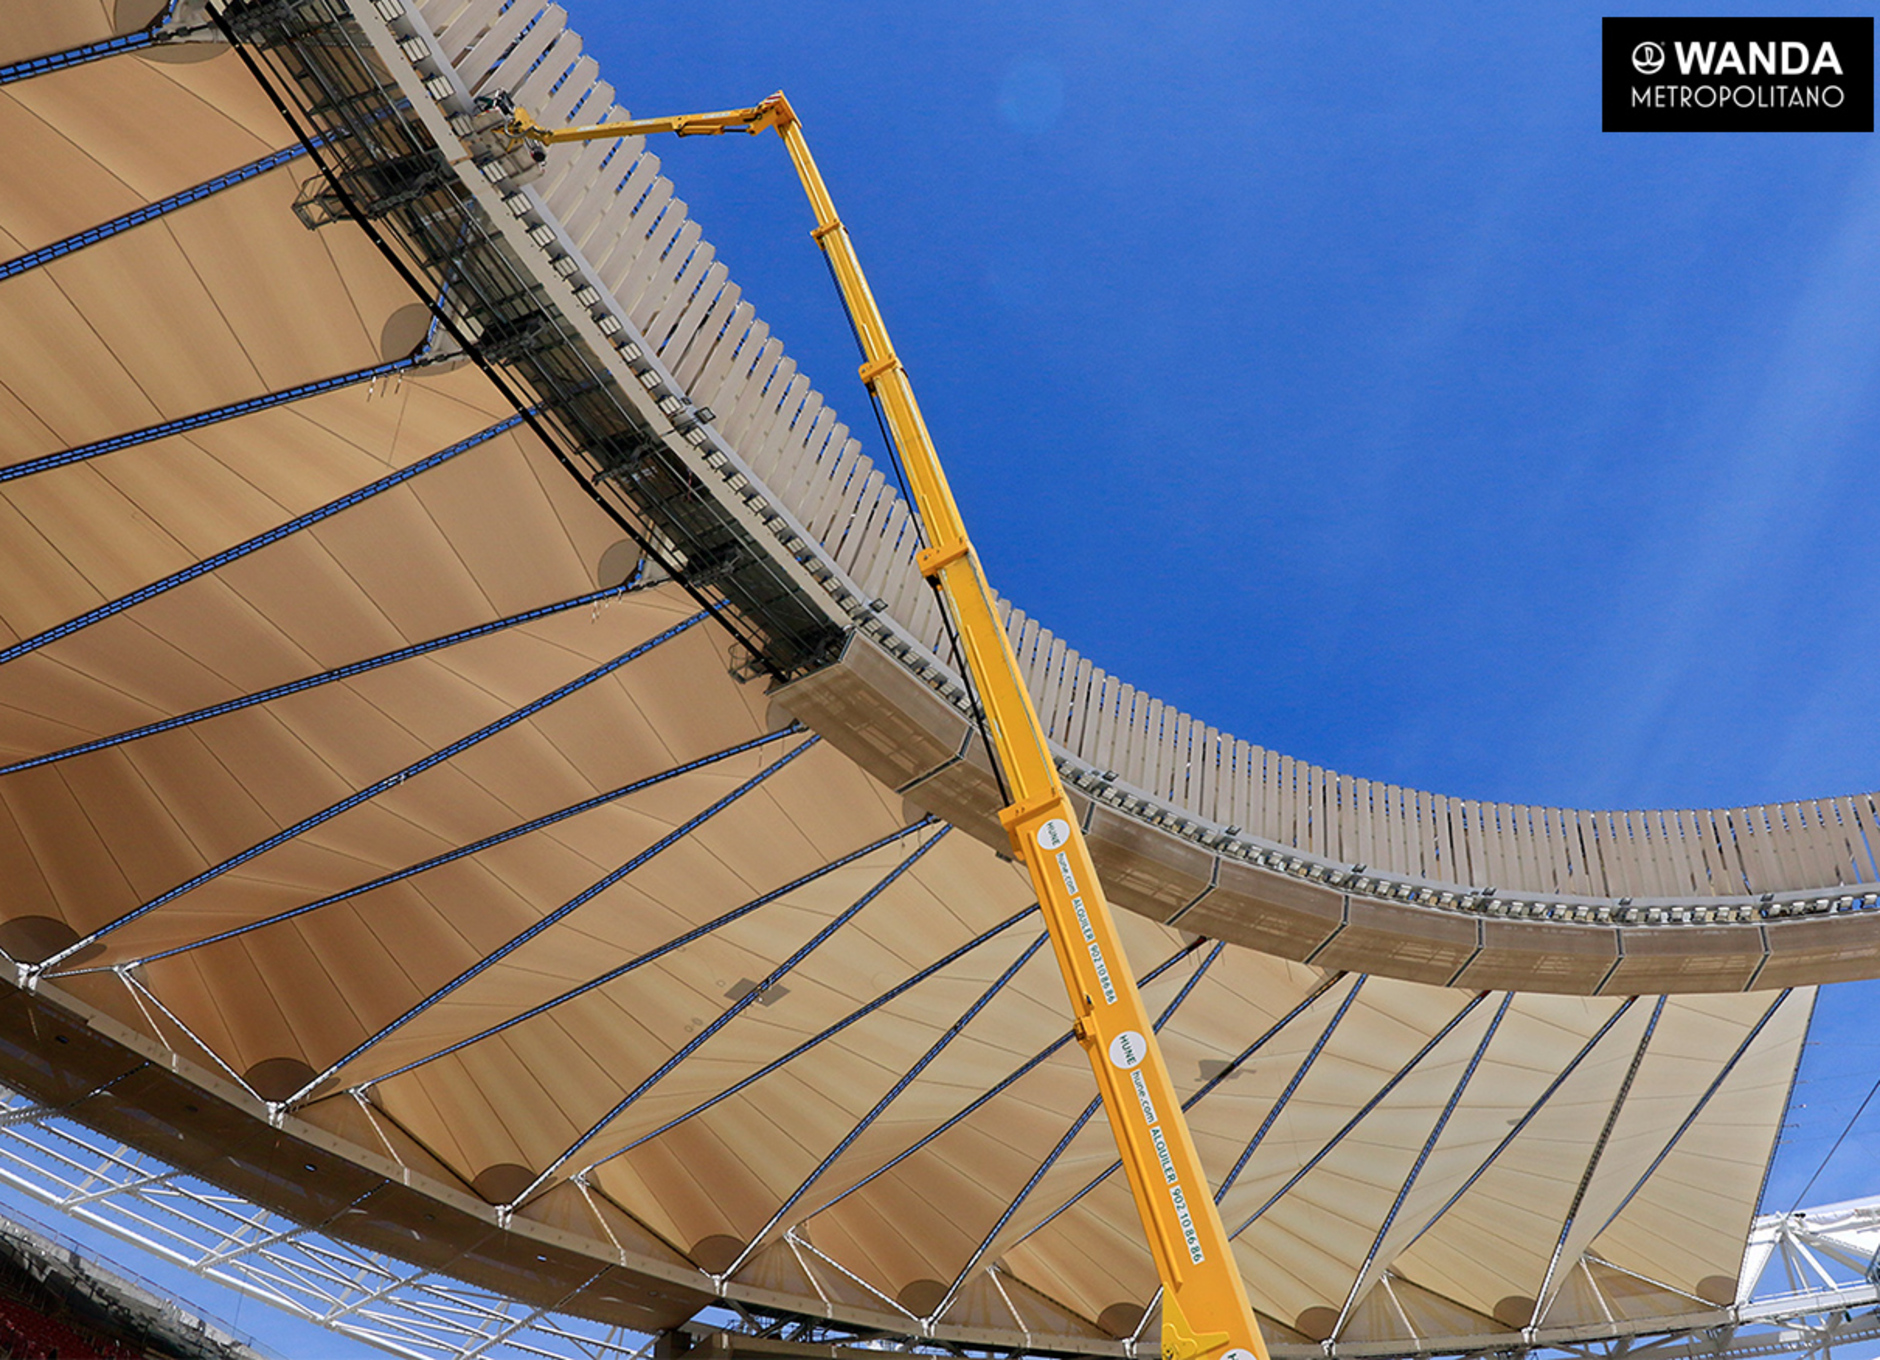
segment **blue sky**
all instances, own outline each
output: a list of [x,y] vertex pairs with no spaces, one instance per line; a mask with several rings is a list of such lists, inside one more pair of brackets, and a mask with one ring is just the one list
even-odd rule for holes
[[[1880,165],[1871,135],[1619,136],[1599,132],[1598,11],[1583,9],[1214,6],[674,7],[657,12],[588,3],[571,18],[636,113],[735,106],[787,87],[855,235],[995,583],[1111,670],[1241,736],[1336,768],[1468,796],[1600,806],[1731,803],[1873,788],[1880,751],[1860,671],[1880,632],[1864,547],[1877,516],[1880,326]],[[740,139],[661,148],[681,192],[752,300],[842,410],[865,419],[848,338],[780,148]]]

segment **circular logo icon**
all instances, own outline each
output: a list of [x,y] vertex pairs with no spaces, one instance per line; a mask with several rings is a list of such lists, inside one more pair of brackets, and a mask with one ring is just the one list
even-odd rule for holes
[[1253,1353],[1245,1348],[1231,1348],[1222,1355],[1221,1360],[1255,1360]]
[[1146,1041],[1141,1033],[1133,1030],[1127,1030],[1115,1035],[1108,1048],[1109,1059],[1115,1067],[1127,1071],[1139,1065],[1146,1055]]
[[1632,64],[1637,72],[1644,75],[1654,75],[1662,69],[1666,60],[1664,50],[1658,42],[1646,41],[1635,45],[1631,55]]
[[1068,822],[1061,818],[1053,818],[1046,821],[1037,831],[1036,838],[1038,844],[1048,850],[1055,850],[1066,844],[1071,836]]

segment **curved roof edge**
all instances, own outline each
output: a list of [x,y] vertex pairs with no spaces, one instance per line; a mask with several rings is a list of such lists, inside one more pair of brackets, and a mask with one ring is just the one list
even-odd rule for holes
[[[1880,971],[1880,808],[1872,794],[1723,810],[1606,812],[1475,802],[1345,776],[1239,741],[1118,681],[1015,608],[1008,628],[1066,777],[1081,798],[1108,887],[1121,906],[1286,957],[1450,985],[1616,993],[1736,990],[1869,976]],[[363,28],[433,136],[468,153],[453,162],[513,249],[592,348],[622,376],[655,430],[766,557],[802,610],[851,631],[842,663],[784,687],[778,700],[908,797],[1001,847],[983,749],[970,738],[967,689],[947,661],[939,605],[914,566],[915,528],[903,500],[749,306],[641,140],[554,146],[540,163],[515,154],[476,115],[476,96],[506,90],[547,123],[627,116],[554,7],[520,41],[492,22],[498,0],[435,0],[423,6],[357,6]],[[892,729],[914,745],[891,751],[870,734]]]
[[[1070,759],[1061,759],[1108,896],[1118,905],[1173,925],[1330,969],[1360,970],[1455,987],[1620,995],[1765,989],[1871,975],[1880,956],[1880,922],[1870,893],[1612,899],[1472,888],[1452,880],[1398,875],[1252,839],[1148,800]],[[858,634],[838,663],[777,689],[772,702],[817,730],[883,783],[998,849],[1007,847],[996,813],[1001,803],[984,744],[967,719],[893,661],[882,646]]]

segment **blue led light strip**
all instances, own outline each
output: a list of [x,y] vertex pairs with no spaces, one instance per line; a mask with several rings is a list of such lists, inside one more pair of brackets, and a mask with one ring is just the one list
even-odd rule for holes
[[[1004,1210],[953,1280],[945,1295],[929,1316],[936,1319],[951,1305],[968,1278],[1027,1199],[1101,1107],[1102,1101],[1100,1096],[1090,1102]],[[1217,942],[1193,973],[1152,1023],[1152,1029],[1159,1033],[1189,996],[1203,976],[1222,953],[1225,944]]]
[[1430,1039],[1310,1158],[1250,1216],[1228,1233],[1230,1239],[1238,1236],[1289,1192],[1340,1145],[1343,1141],[1471,1012],[1485,1000],[1489,993],[1481,992],[1476,994]]
[[1048,934],[1039,934],[967,1009],[921,1056],[831,1150],[776,1210],[764,1226],[751,1239],[723,1274],[730,1275],[755,1251],[809,1190],[854,1143],[959,1035],[1010,982],[1048,940]]
[[1034,903],[971,939],[780,1056],[667,1122],[637,1137],[616,1151],[596,1160],[583,1170],[585,1174],[659,1136],[730,1098],[845,1030],[1038,910]]
[[1330,1334],[1333,1339],[1339,1336],[1359,1299],[1361,1289],[1371,1282],[1370,1272],[1397,1218],[1465,1093],[1511,1005],[1514,995],[1512,991],[1503,994],[1503,1000],[1486,1027],[1469,1062],[1424,1141],[1416,1158],[1403,1180],[1362,1264],[1356,1274]]
[[[1245,1047],[1217,1073],[1206,1080],[1196,1092],[1180,1103],[1184,1113],[1191,1111],[1216,1088],[1237,1073],[1243,1064],[1297,1018],[1311,1008],[1326,991],[1348,974],[1336,972],[1328,975],[1288,1012]],[[1119,1158],[1094,1177],[1015,1241],[1014,1247],[1039,1232],[1094,1191],[1123,1166]]]
[[[120,963],[125,967],[148,964],[242,936],[332,906],[461,860],[705,767],[801,733],[801,728],[795,725],[736,744],[669,769],[598,794],[334,894],[186,943]],[[70,969],[52,976],[76,976],[88,973],[112,971],[110,966]]]
[[842,911],[748,992],[706,1026],[590,1126],[538,1174],[534,1180],[510,1203],[512,1208],[524,1202],[554,1175],[556,1171],[637,1101],[763,995],[886,890],[947,836],[952,828],[943,824],[930,839],[919,846],[850,906]]
[[107,57],[153,45],[156,41],[155,33],[149,29],[78,47],[21,61],[0,68],[0,86]]
[[[969,1117],[1069,1044],[1074,1036],[1066,1031],[960,1110],[884,1163],[806,1216],[812,1218],[852,1195]],[[1198,941],[1177,951],[1138,979],[1138,988],[1145,987],[1194,952],[1203,941]]]
[[1315,1005],[1320,998],[1347,975],[1343,970],[1328,974],[1290,1010],[1244,1048],[1218,1072],[1207,1079],[1195,1093],[1182,1103],[1183,1112],[1189,1111],[1221,1084],[1238,1073],[1244,1064],[1293,1021]]
[[1595,1240],[1617,1220],[1661,1166],[1703,1112],[1777,1011],[1790,998],[1793,988],[1782,989],[1775,1000],[1754,1024],[1645,1171],[1635,1182],[1593,1235]]
[[966,1279],[1035,1188],[1055,1165],[1071,1144],[1101,1108],[1102,1100],[1100,1096],[1092,1099],[1010,1202],[956,1276],[944,1297],[929,1316],[938,1317],[953,1301]]
[[310,1080],[283,1103],[290,1106],[296,1104],[336,1072],[465,985],[603,893],[683,839],[773,776],[813,746],[817,739],[813,737],[767,765],[706,808],[557,907],[411,1006],[407,1011],[365,1039]]
[[4,262],[0,262],[0,282],[80,250],[289,163],[305,155],[308,148],[297,143],[291,146],[209,180],[138,208],[102,224]]
[[0,483],[40,473],[272,408],[409,369],[427,361],[429,353],[422,350],[416,354],[203,411],[58,452],[51,453],[0,468]]
[[583,606],[596,605],[639,588],[637,571],[632,579],[613,586],[484,623],[166,719],[0,767],[0,777],[108,749],[340,681]]
[[1607,1034],[1628,1012],[1639,999],[1636,995],[1627,998],[1600,1026],[1512,1126],[1488,1155],[1403,1246],[1398,1255],[1408,1251],[1426,1233],[1486,1174],[1509,1145],[1519,1137],[1578,1068],[1585,1058],[1596,1049]]
[[1572,1234],[1574,1225],[1635,1081],[1642,1066],[1669,998],[1661,995],[1657,999],[1597,1138],[1564,1219],[1545,1274],[1539,1287],[1535,1292],[1536,1305],[1530,1316],[1528,1326],[1538,1321],[1542,1304],[1551,1300],[1553,1282],[1566,1245]]
[[[1359,975],[1320,1035],[1308,1052],[1238,1158],[1214,1192],[1213,1198],[1218,1205],[1230,1190],[1254,1153],[1277,1121],[1331,1039],[1343,1018],[1354,1002],[1367,979],[1365,975]],[[1411,1060],[1411,1067],[1427,1052],[1426,1048]],[[1460,1013],[1467,1014],[1472,1005]]]
[[[612,969],[513,1016],[386,1073],[358,1082],[353,1089],[365,1090],[485,1040],[614,981],[740,919],[809,884],[930,824],[930,816],[874,841],[692,929]],[[732,1092],[727,1091],[671,1122],[675,1125]],[[753,1074],[731,1090],[739,1089],[760,1074]],[[821,1037],[834,1032],[834,1026]]]
[[456,756],[605,677],[702,621],[708,613],[702,610],[651,639],[553,689],[525,705],[254,844],[99,927],[42,963],[35,971],[49,968],[86,946],[232,870]]
[[45,631],[0,650],[1,665],[209,573],[410,480],[517,426],[528,413],[518,413],[423,459],[252,538]]

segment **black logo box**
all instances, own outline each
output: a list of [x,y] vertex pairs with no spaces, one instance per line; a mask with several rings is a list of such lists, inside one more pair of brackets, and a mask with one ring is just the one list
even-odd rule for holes
[[1807,131],[1873,132],[1874,128],[1874,18],[1606,17],[1602,22],[1603,129],[1607,131]]

